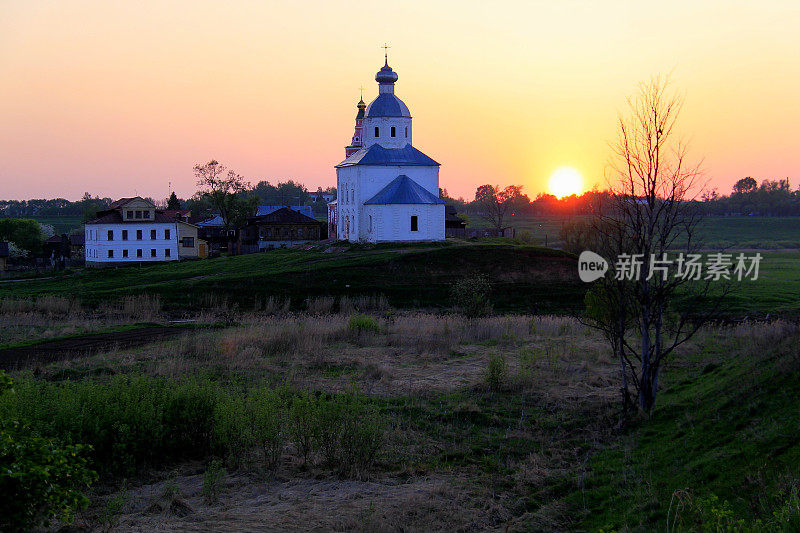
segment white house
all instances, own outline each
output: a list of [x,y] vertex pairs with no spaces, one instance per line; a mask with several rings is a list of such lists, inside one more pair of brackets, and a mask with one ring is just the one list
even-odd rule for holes
[[87,266],[109,266],[137,262],[177,261],[180,257],[179,244],[193,248],[197,245],[185,238],[179,242],[179,224],[188,225],[158,211],[152,203],[140,197],[121,199],[111,204],[108,209],[99,213],[97,218],[85,223],[85,261]]
[[388,59],[375,78],[379,86],[379,95],[366,107],[362,100],[358,104],[355,132],[351,143],[346,149],[346,159],[336,166],[337,180],[337,205],[328,214],[336,219],[329,221],[329,225],[336,228],[336,237],[341,240],[376,242],[399,241],[436,241],[445,239],[445,204],[439,197],[439,164],[412,145],[412,119],[408,108],[394,93],[394,85],[399,76],[388,66]]

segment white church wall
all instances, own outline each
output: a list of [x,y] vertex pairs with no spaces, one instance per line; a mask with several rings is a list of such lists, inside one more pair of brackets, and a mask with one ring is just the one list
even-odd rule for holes
[[[373,242],[437,241],[445,239],[444,216],[444,205],[428,204],[391,204],[389,205],[371,205],[365,207],[361,230],[365,240]],[[415,215],[417,219],[417,231],[412,231],[412,219]]]

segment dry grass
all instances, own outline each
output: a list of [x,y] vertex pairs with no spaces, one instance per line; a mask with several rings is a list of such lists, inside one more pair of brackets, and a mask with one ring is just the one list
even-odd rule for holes
[[[227,477],[218,503],[208,504],[201,495],[202,474],[184,474],[171,479],[129,489],[127,501],[115,530],[130,531],[360,531],[368,532],[417,531],[503,531],[510,518],[508,512],[484,494],[469,488],[466,481],[442,476],[428,476],[406,479],[386,478],[368,481],[324,480],[315,479],[263,480],[255,476],[237,475]],[[98,519],[87,512],[75,525],[90,527],[96,525]]]

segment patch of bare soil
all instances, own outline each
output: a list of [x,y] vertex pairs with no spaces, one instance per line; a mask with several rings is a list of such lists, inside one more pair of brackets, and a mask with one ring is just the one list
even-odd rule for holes
[[38,364],[68,359],[110,350],[117,348],[130,348],[160,341],[187,332],[186,328],[163,326],[148,327],[119,332],[91,334],[70,338],[48,341],[26,346],[10,348],[0,350],[0,369],[9,370],[16,370]]
[[[430,531],[445,531],[504,530],[509,518],[501,507],[487,498],[471,494],[456,481],[440,477],[422,477],[402,480],[391,478],[373,481],[319,479],[259,480],[253,476],[241,475],[229,476],[225,481],[217,502],[209,504],[202,495],[203,475],[190,475],[168,482],[160,482],[129,490],[128,503],[113,531]],[[176,495],[167,496],[167,483],[177,486]]]

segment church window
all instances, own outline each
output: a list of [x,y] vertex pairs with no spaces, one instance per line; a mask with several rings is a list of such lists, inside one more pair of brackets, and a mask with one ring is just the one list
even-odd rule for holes
[[379,127],[376,126],[374,129],[375,133],[374,135],[377,139],[379,136]]
[[372,232],[373,230],[373,224],[372,215],[369,215],[369,232]]
[[408,128],[406,125],[405,129],[405,133],[404,135],[407,139],[408,135]]
[[391,137],[395,137],[396,135],[396,128],[393,126],[392,125],[390,132]]
[[410,221],[410,230],[413,231],[418,231],[418,216],[414,215],[412,215]]

